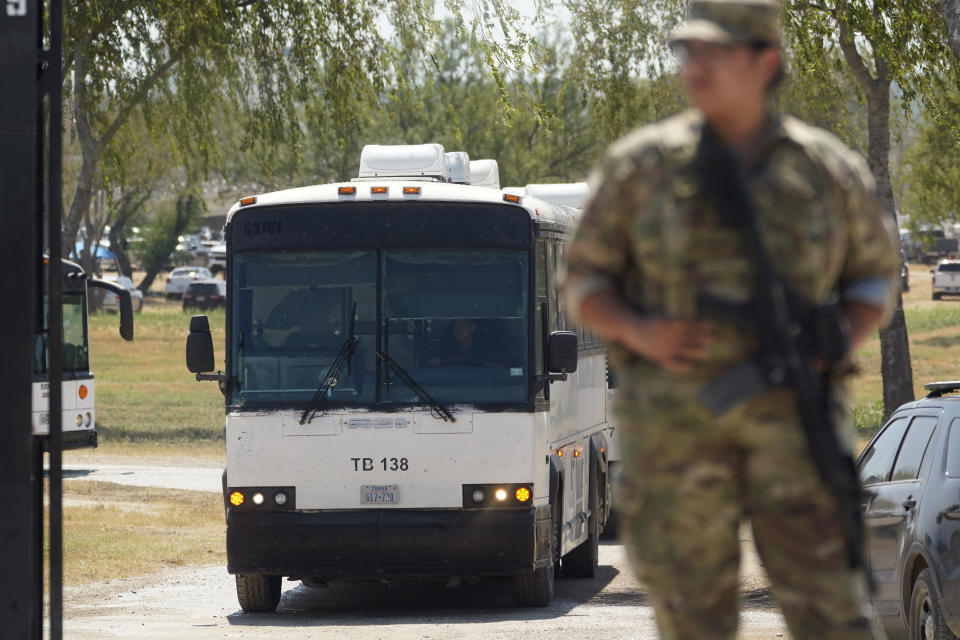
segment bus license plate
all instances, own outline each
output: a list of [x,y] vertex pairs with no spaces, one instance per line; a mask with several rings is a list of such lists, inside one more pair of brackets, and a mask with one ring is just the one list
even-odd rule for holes
[[199,302],[201,302],[206,300],[206,297],[201,295],[202,296],[197,296],[196,299]]
[[398,504],[399,493],[398,490],[398,485],[361,485],[361,504],[382,504],[389,505]]

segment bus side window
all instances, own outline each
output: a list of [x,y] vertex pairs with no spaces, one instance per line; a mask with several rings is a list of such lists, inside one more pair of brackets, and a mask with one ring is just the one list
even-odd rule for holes
[[548,290],[547,271],[547,244],[545,240],[539,239],[536,244],[536,294],[537,298],[546,298]]
[[[546,300],[538,301],[536,305],[535,332],[535,379],[546,372],[544,362],[544,348],[546,340],[544,321],[546,315],[547,305]],[[542,380],[537,382],[536,399],[545,399],[547,391],[548,384]]]
[[556,245],[554,241],[550,241],[546,243],[547,249],[548,292],[549,310],[549,322],[550,326],[547,329],[547,334],[551,333],[560,329],[560,325],[557,290],[556,275]]
[[555,265],[555,295],[557,295],[558,315],[558,330],[574,330],[566,313],[566,304],[563,296],[559,295],[558,287],[564,267],[564,255],[565,243],[561,241],[556,242]]

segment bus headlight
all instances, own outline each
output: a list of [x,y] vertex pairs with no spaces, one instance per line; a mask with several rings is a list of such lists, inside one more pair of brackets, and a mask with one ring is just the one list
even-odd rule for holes
[[499,483],[497,484],[462,484],[463,508],[531,508],[533,504],[533,483]]
[[228,508],[240,511],[275,511],[282,510],[287,511],[295,509],[295,487],[235,487],[229,488],[225,494]]
[[82,427],[83,425],[83,418],[82,414],[78,414],[76,417],[75,422],[77,427]]
[[84,426],[89,427],[92,425],[92,416],[90,412],[85,413],[85,419]]

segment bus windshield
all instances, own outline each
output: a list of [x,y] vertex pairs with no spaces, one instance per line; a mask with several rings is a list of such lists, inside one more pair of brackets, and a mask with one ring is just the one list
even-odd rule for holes
[[521,402],[527,397],[527,253],[521,250],[386,250],[342,252],[325,251],[240,254],[235,257],[232,333],[232,403],[299,405],[310,402],[351,331],[359,339],[351,360],[327,391],[324,406],[353,406],[423,404],[415,391],[395,377],[377,358],[377,352],[388,355],[435,398],[445,404]]
[[[87,319],[85,311],[85,295],[80,292],[65,292],[62,297],[63,343],[63,373],[85,373],[89,371],[88,334]],[[44,375],[48,373],[49,356],[47,348],[46,330],[47,324],[47,305],[45,297],[43,308],[43,319],[44,333],[36,337],[34,353],[34,370],[36,374]]]

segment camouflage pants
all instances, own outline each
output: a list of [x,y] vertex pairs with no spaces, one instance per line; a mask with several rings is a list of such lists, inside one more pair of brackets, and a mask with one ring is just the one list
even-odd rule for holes
[[615,400],[623,450],[623,469],[618,504],[623,516],[622,533],[635,571],[648,589],[663,640],[734,639],[738,624],[739,528],[744,517],[751,523],[757,550],[773,585],[773,592],[795,640],[856,640],[882,637],[863,616],[865,574],[850,570],[837,500],[825,489],[810,458],[791,392],[783,390],[770,391],[738,406],[719,419],[709,414],[696,397],[702,384],[672,376],[641,377],[627,374]]

